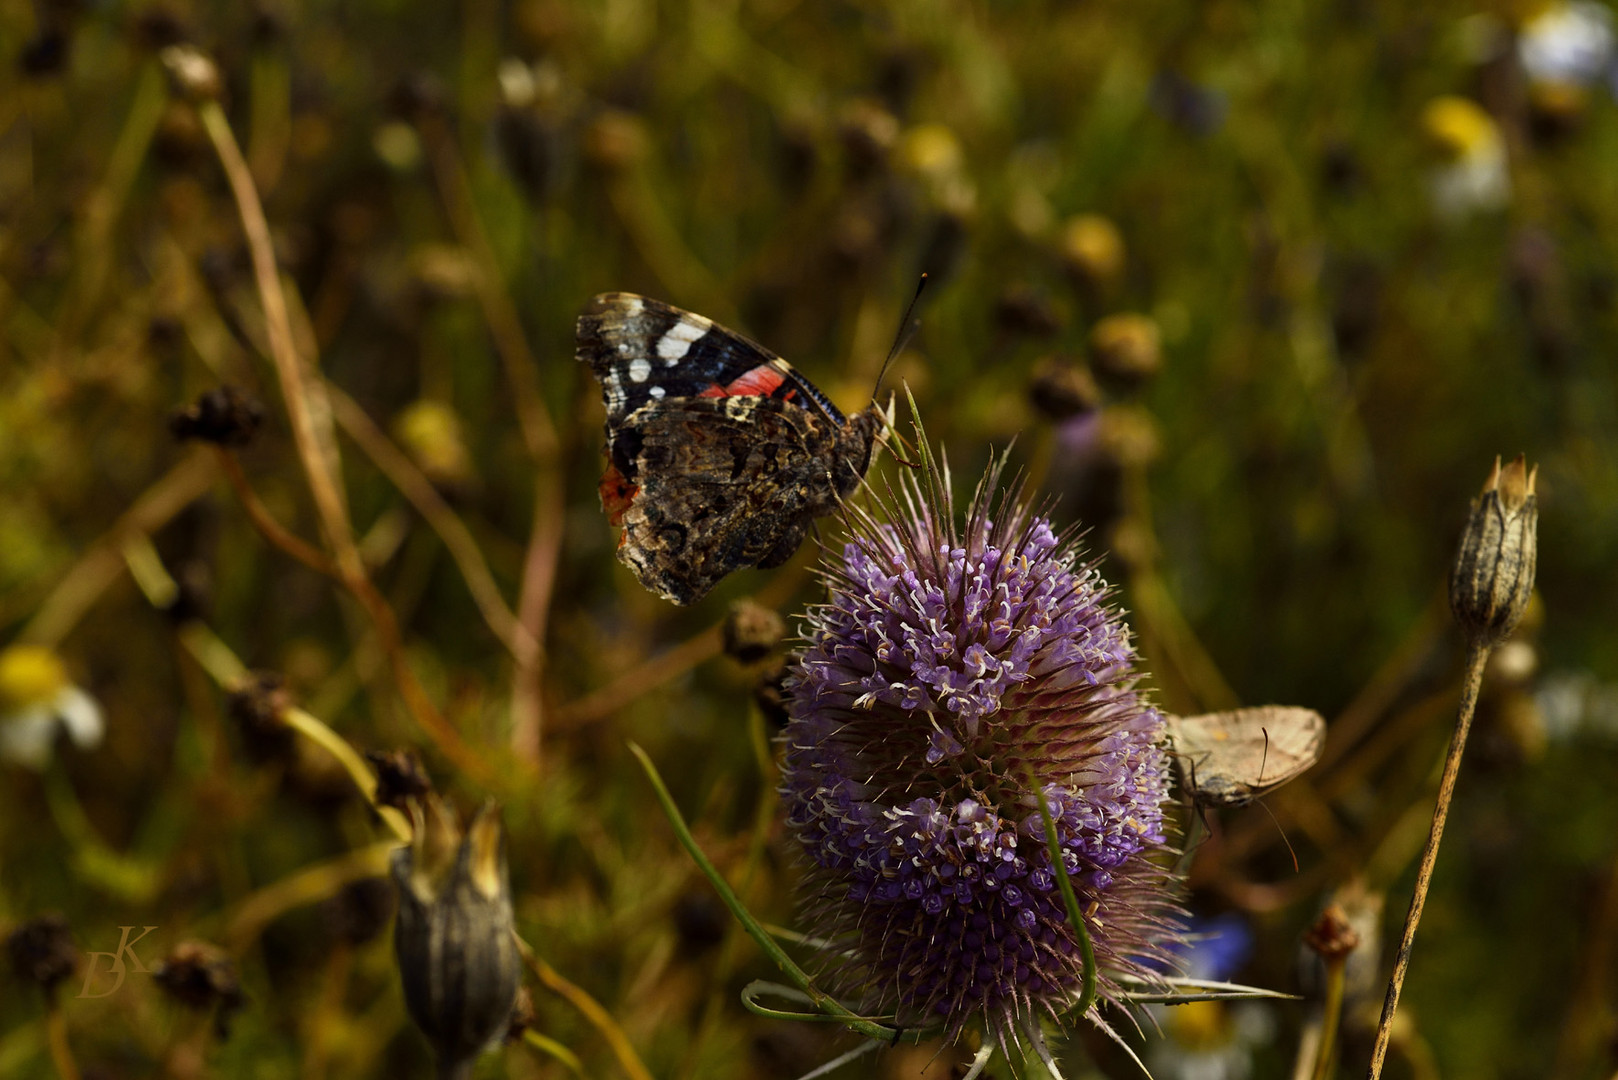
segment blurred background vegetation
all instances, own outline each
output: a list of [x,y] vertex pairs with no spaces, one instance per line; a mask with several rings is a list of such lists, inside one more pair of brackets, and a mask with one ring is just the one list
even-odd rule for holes
[[[593,292],[640,290],[740,328],[792,360],[847,410],[862,407],[920,272],[930,274],[919,331],[896,365],[965,486],[1003,445],[1066,521],[1082,521],[1138,631],[1159,701],[1177,713],[1272,701],[1313,706],[1333,721],[1324,763],[1260,807],[1219,813],[1189,869],[1191,907],[1250,941],[1222,974],[1307,995],[1318,988],[1299,938],[1329,897],[1346,894],[1365,931],[1345,1016],[1344,1074],[1361,1072],[1385,974],[1378,935],[1397,936],[1453,711],[1461,651],[1441,594],[1459,525],[1495,454],[1525,451],[1541,468],[1541,602],[1491,673],[1412,970],[1389,1076],[1602,1077],[1618,1068],[1614,940],[1618,927],[1618,557],[1618,262],[1618,142],[1610,15],[1596,4],[854,3],[791,0],[174,3],[9,0],[0,24],[0,642],[42,645],[105,713],[100,745],[61,744],[42,768],[0,761],[0,931],[60,911],[83,952],[116,950],[121,925],[159,927],[134,950],[149,962],[192,938],[233,957],[245,999],[224,1035],[141,974],[107,996],[79,998],[85,967],[61,985],[57,1014],[85,1077],[426,1077],[392,964],[376,816],[328,753],[245,718],[197,660],[201,626],[360,749],[418,748],[436,785],[468,809],[489,795],[504,803],[519,928],[553,969],[604,1006],[606,1024],[548,980],[531,978],[534,1033],[481,1063],[480,1077],[629,1074],[613,1025],[655,1077],[793,1077],[849,1048],[846,1035],[749,1017],[737,989],[769,972],[675,843],[625,742],[647,746],[710,853],[764,918],[789,925],[795,870],[777,827],[755,687],[771,668],[723,657],[718,623],[743,596],[790,616],[815,598],[813,542],[779,572],[741,571],[688,611],[648,596],[616,562],[599,504],[600,390],[571,356],[574,316]],[[387,621],[256,527],[248,502],[312,545],[329,542],[290,423],[242,221],[202,112],[170,87],[157,53],[184,41],[218,61],[223,107],[264,205],[297,351],[327,382],[307,378],[367,574],[398,620],[401,660],[443,722],[424,726],[389,658]],[[1315,1004],[1167,1011],[1142,1043],[1159,1077],[1291,1077]],[[224,383],[263,404],[259,435],[230,457],[170,437],[169,415]],[[42,995],[8,968],[0,978],[0,1076],[54,1076]],[[846,1076],[945,1076],[960,1050],[926,1045],[867,1059]],[[1082,1031],[1067,1044],[1068,1075],[1133,1076],[1129,1063]]]

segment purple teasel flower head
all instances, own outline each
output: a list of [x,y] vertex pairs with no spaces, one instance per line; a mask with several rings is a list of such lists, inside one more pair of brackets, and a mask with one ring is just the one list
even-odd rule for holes
[[[1093,942],[1100,1000],[1121,1004],[1120,976],[1153,984],[1177,965],[1171,950],[1183,916],[1165,860],[1171,849],[1161,810],[1170,784],[1162,717],[1139,690],[1130,635],[1093,563],[1014,496],[996,494],[1001,464],[992,465],[958,525],[947,473],[930,460],[869,511],[850,507],[841,559],[827,551],[823,568],[831,597],[808,611],[805,640],[790,664],[783,790],[788,825],[806,857],[805,913],[813,930],[836,945],[826,976],[833,990],[867,1013],[893,1014],[902,1027],[940,1026],[952,1038],[978,1026],[1004,1050],[1038,1039],[1041,1017],[1057,1018],[1081,999],[1082,955],[1056,880],[1069,876]],[[1058,833],[1061,867],[1049,858],[1036,790],[1043,790]],[[1094,1006],[1088,1019],[1106,1027]]]

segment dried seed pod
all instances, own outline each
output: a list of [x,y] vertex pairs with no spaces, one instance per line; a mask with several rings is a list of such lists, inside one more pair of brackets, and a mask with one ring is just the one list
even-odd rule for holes
[[1472,646],[1490,648],[1508,636],[1518,623],[1532,594],[1537,560],[1537,501],[1535,490],[1537,467],[1529,471],[1521,454],[1502,470],[1498,457],[1480,496],[1474,500],[1451,572],[1449,593],[1452,612]]
[[1324,959],[1330,961],[1343,959],[1359,945],[1360,939],[1343,908],[1339,904],[1331,903],[1304,937],[1305,945]]
[[498,808],[491,801],[480,810],[463,835],[453,815],[435,795],[412,807],[416,828],[411,845],[395,852],[391,869],[400,900],[395,930],[395,951],[409,1013],[435,1050],[441,1077],[469,1077],[472,1064],[485,1046],[507,1029],[519,984],[520,970],[514,935],[510,889]]

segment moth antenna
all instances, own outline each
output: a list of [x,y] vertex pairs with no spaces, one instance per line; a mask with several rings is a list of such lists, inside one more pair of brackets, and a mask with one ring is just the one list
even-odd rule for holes
[[892,344],[877,377],[872,396],[874,401],[879,391],[881,384],[893,362],[906,345],[919,327],[919,320],[914,317],[915,310],[928,281],[928,273],[922,272],[916,290],[904,313]]
[[1254,785],[1255,788],[1261,785],[1263,780],[1264,770],[1267,764],[1267,754],[1269,742],[1269,738],[1267,727],[1261,726],[1261,731],[1264,737],[1264,750],[1261,756],[1261,765],[1258,776],[1258,783]]

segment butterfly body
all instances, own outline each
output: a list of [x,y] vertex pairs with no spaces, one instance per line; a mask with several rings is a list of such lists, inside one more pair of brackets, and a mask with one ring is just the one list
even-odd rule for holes
[[701,316],[635,294],[607,292],[592,299],[577,322],[577,358],[590,366],[602,387],[606,418],[608,464],[599,489],[609,523],[622,528],[617,555],[649,590],[677,604],[695,603],[729,572],[745,566],[774,567],[792,557],[815,518],[832,512],[863,478],[884,419],[875,404],[846,419],[819,390],[779,356]]

